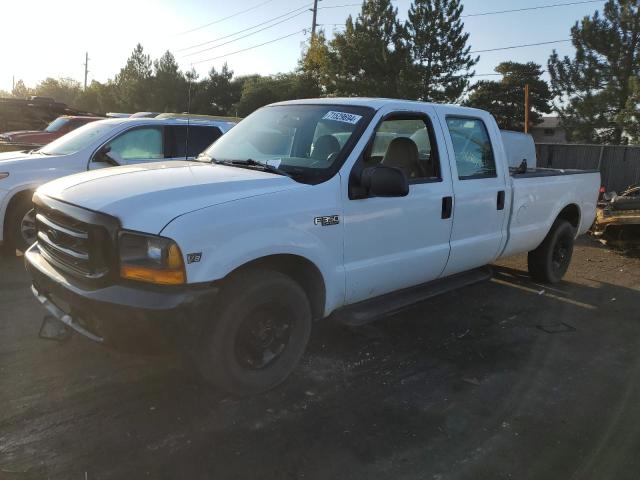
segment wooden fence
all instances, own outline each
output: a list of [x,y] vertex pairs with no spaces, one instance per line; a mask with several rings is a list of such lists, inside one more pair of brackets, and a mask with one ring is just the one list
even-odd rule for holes
[[536,145],[538,167],[586,169],[596,169],[601,172],[602,183],[608,191],[620,191],[631,184],[640,183],[640,146],[587,145],[581,144],[547,144],[541,143]]

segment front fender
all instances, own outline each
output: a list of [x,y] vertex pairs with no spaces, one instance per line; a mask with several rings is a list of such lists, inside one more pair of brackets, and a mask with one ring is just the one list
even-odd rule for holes
[[340,180],[338,176],[320,185],[310,186],[297,190],[280,192],[242,199],[192,212],[175,219],[162,230],[161,235],[174,239],[187,259],[190,253],[200,254],[200,260],[186,265],[188,282],[193,284],[221,280],[238,268],[252,261],[274,255],[296,255],[313,263],[322,275],[326,290],[325,312],[327,313],[344,304],[345,280],[342,258],[343,252],[343,223],[329,226],[315,225],[314,217],[330,215],[342,216],[338,197]]

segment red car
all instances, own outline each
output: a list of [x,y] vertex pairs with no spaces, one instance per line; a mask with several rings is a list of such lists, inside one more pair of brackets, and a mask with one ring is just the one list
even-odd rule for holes
[[44,145],[87,123],[102,119],[102,117],[80,116],[61,116],[52,121],[43,131],[16,131],[0,134],[0,140],[13,143],[40,145]]

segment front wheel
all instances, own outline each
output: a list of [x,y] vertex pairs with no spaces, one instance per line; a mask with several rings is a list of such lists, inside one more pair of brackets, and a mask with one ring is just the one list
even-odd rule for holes
[[310,336],[312,317],[308,299],[303,289],[290,277],[275,271],[260,270],[239,273],[225,286],[220,294],[221,304],[209,319],[197,357],[197,366],[204,379],[224,390],[237,395],[250,395],[270,390],[285,380],[294,369],[304,352]]
[[570,223],[563,219],[558,219],[554,224],[542,243],[534,250],[528,253],[528,269],[531,276],[534,280],[545,283],[556,283],[560,281],[566,272],[569,266],[572,257],[575,233],[574,229]]
[[11,249],[16,249],[25,252],[36,240],[36,222],[35,218],[36,214],[30,196],[24,196],[17,201],[11,208],[7,215],[8,239],[8,244]]

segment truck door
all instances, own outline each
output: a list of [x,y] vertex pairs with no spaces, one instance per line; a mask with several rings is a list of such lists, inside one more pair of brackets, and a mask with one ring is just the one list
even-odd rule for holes
[[423,106],[424,111],[412,112],[390,112],[381,118],[367,147],[353,168],[352,178],[363,168],[381,164],[404,169],[410,184],[408,196],[402,197],[356,197],[351,194],[345,199],[344,218],[344,260],[346,272],[346,299],[349,304],[435,279],[443,273],[449,254],[449,241],[452,225],[451,215],[452,187],[446,153],[439,152],[437,145],[442,144],[444,134],[430,107]]
[[446,131],[446,143],[452,166],[452,176],[454,196],[453,221],[451,240],[451,254],[445,270],[445,275],[453,274],[490,263],[495,260],[501,247],[507,219],[505,205],[506,195],[504,170],[497,163],[488,128],[493,128],[493,124],[488,125],[483,118],[450,114],[446,114],[440,119]]

